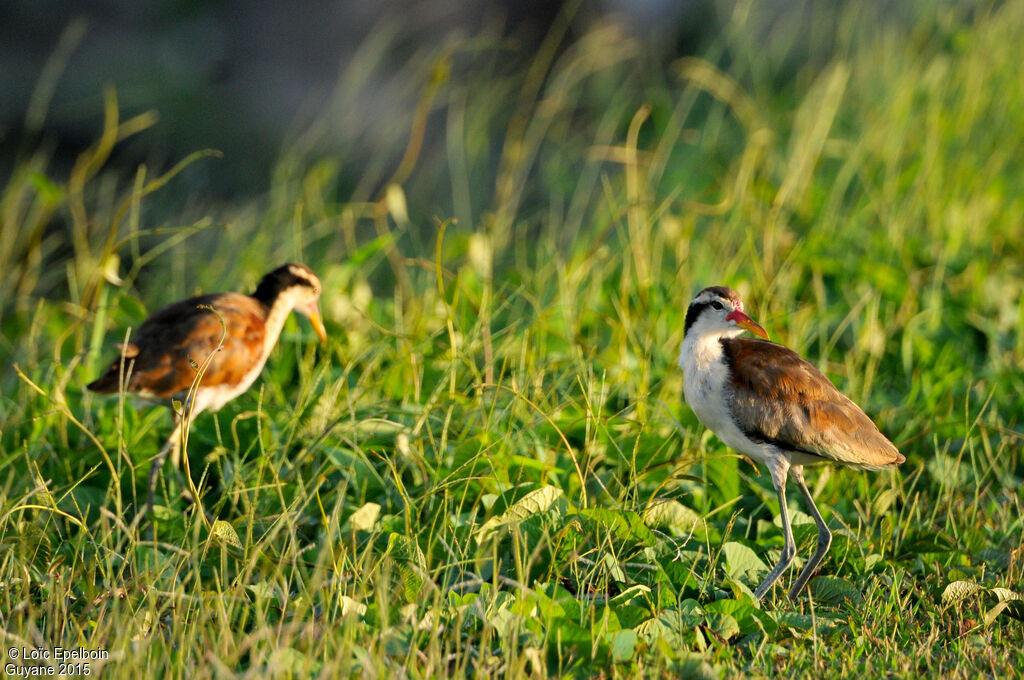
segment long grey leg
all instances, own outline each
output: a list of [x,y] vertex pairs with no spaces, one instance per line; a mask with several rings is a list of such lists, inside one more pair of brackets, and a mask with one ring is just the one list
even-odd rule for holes
[[790,467],[789,460],[782,455],[777,454],[768,460],[768,466],[773,485],[777,493],[780,509],[780,516],[784,537],[784,546],[779,561],[766,578],[757,588],[754,594],[756,599],[761,600],[765,594],[774,584],[790,565],[795,555],[796,548],[787,507],[785,490],[787,477]]
[[818,528],[818,538],[817,547],[814,553],[801,571],[789,594],[790,599],[795,600],[815,570],[819,565],[828,551],[832,540],[832,535],[814,502],[804,480],[802,465],[793,465],[790,470],[790,474],[797,484],[809,508]]

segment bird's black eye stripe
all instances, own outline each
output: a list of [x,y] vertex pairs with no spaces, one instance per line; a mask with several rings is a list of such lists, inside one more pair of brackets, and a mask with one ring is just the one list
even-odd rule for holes
[[692,326],[700,315],[709,305],[709,303],[704,302],[700,303],[691,304],[687,311],[684,328],[684,338]]
[[725,309],[725,305],[719,300],[714,300],[710,302],[696,302],[691,304],[687,311],[684,328],[684,338],[692,326],[703,311],[709,307],[717,310],[721,310]]

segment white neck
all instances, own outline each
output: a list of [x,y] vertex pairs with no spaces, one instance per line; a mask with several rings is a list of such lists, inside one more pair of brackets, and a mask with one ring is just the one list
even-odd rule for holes
[[729,370],[723,355],[722,338],[730,338],[743,333],[741,329],[708,331],[702,332],[692,332],[687,334],[680,348],[679,364],[684,374],[684,394],[687,402],[701,423],[710,429],[728,446],[739,452],[761,461],[765,460],[763,447],[752,441],[740,431],[733,419],[730,405]]
[[681,344],[678,364],[684,373],[684,377],[688,377],[696,371],[706,371],[713,364],[720,362],[723,352],[720,339],[734,337],[742,333],[741,329],[701,333],[695,328],[686,336]]
[[265,323],[265,330],[264,341],[259,364],[260,369],[276,344],[288,316],[294,308],[296,302],[290,290],[285,290],[275,299],[273,304],[270,308]]

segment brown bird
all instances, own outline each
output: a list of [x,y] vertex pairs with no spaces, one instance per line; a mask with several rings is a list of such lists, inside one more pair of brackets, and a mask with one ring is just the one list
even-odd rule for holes
[[287,316],[293,309],[308,317],[321,341],[326,341],[326,332],[317,307],[322,285],[315,274],[305,265],[290,263],[282,266],[265,275],[251,296],[232,292],[211,294],[188,298],[158,309],[139,326],[125,345],[118,344],[121,354],[100,377],[87,385],[87,389],[100,393],[128,392],[170,404],[176,401],[181,403],[181,412],[175,411],[174,428],[170,437],[153,462],[150,470],[148,506],[152,508],[156,477],[170,451],[176,469],[179,461],[181,442],[191,422],[205,409],[217,410],[250,387],[256,379],[278,339]]
[[[684,375],[685,399],[699,419],[729,447],[767,466],[778,498],[784,541],[780,560],[753,594],[760,600],[793,561],[796,549],[788,514],[785,490],[787,475],[795,481],[818,527],[818,547],[799,575],[789,594],[794,600],[827,553],[832,536],[813,500],[802,475],[805,464],[834,463],[862,469],[880,469],[898,465],[906,459],[854,402],[842,394],[821,372],[790,349],[769,341],[765,330],[744,313],[739,295],[729,287],[716,286],[703,289],[689,304],[679,359]],[[765,339],[737,338],[746,331]]]

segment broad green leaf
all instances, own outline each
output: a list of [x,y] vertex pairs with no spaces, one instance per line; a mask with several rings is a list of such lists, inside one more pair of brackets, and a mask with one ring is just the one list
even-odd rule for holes
[[751,548],[738,542],[728,542],[723,546],[722,551],[725,561],[725,571],[734,580],[755,580],[764,573],[768,572],[768,568]]
[[426,563],[424,553],[415,540],[404,535],[394,532],[389,535],[387,552],[395,559],[412,563],[421,568],[425,568]]
[[815,600],[833,604],[838,604],[848,601],[853,605],[860,604],[863,600],[863,596],[857,588],[847,581],[836,577],[823,576],[813,579],[810,583],[810,588]]
[[942,553],[951,552],[956,549],[956,544],[951,538],[939,532],[919,531],[912,534],[905,539],[900,547],[901,554],[905,556],[915,556],[922,553]]
[[[147,315],[145,307],[138,299],[131,295],[125,293],[118,295],[116,301],[118,309],[123,316],[122,323],[135,325],[145,319]],[[123,335],[118,339],[119,343],[123,339]],[[119,362],[120,358],[118,355],[117,359]]]
[[548,636],[548,642],[552,647],[564,649],[569,648],[574,648],[589,655],[592,642],[592,633],[589,628],[585,628],[573,621],[565,619],[556,619],[551,621]]
[[632,630],[626,629],[617,631],[613,636],[611,642],[611,652],[612,660],[616,662],[625,662],[632,658],[638,641],[637,633]]
[[402,592],[407,602],[412,603],[417,602],[423,586],[424,580],[420,574],[406,563],[397,563],[397,570],[402,583]]
[[947,605],[959,602],[971,597],[984,590],[984,587],[971,581],[961,581],[950,582],[944,589],[941,596],[941,600],[943,604]]
[[781,626],[800,632],[809,632],[813,630],[813,620],[811,616],[794,611],[781,611],[775,613],[777,623]]
[[986,588],[976,582],[965,580],[959,580],[949,583],[945,588],[941,596],[942,603],[946,606],[981,597],[995,600],[996,604],[987,611],[985,617],[986,625],[990,624],[1004,611],[1012,618],[1019,620],[1024,620],[1024,595],[1003,587]]
[[989,588],[989,592],[995,595],[1000,602],[1005,601],[1017,601],[1024,600],[1024,596],[1016,592],[1006,588],[998,587]]
[[703,520],[697,512],[676,500],[659,501],[648,505],[644,512],[643,521],[649,527],[659,529],[670,529],[678,535],[685,536],[693,535],[702,539],[706,536],[706,528]]
[[806,634],[811,633],[826,634],[846,622],[841,618],[830,618],[820,609],[814,616],[793,611],[782,611],[770,613],[775,619],[779,626],[786,628],[795,633]]
[[724,599],[708,603],[704,607],[705,611],[728,614],[738,622],[740,635],[749,635],[763,631],[773,635],[777,628],[777,624],[769,615],[750,602],[734,599]]
[[591,508],[580,511],[579,515],[585,519],[591,530],[599,532],[603,530],[609,532],[617,539],[626,543],[652,546],[658,544],[658,539],[643,522],[638,513],[632,511],[601,508]]
[[626,582],[625,572],[617,559],[610,553],[604,552],[596,562],[599,566],[603,567],[603,573],[616,582],[621,583]]
[[676,607],[664,610],[656,617],[650,619],[638,625],[635,629],[639,636],[650,644],[659,639],[665,640],[670,646],[680,649],[689,646],[688,635],[696,631],[697,627],[705,621],[704,612],[695,600],[685,600]]
[[990,570],[1001,570],[1005,569],[1009,566],[1011,559],[1011,555],[1007,552],[988,548],[978,552],[974,559],[975,563],[985,563]]
[[[733,502],[740,494],[740,477],[738,473],[739,459],[729,451],[723,448],[717,453],[708,456],[703,463],[704,474],[706,478],[708,495],[712,506],[722,505]],[[717,444],[712,442],[712,446]]]
[[1019,621],[1024,621],[1024,599],[1015,599],[1015,600],[1006,601],[1008,605],[1006,610],[1008,615]]
[[1001,601],[987,611],[985,615],[985,626],[991,625],[996,618],[1005,610],[1008,608],[1011,603],[1010,601]]
[[501,514],[490,518],[477,530],[475,538],[478,544],[482,543],[499,527],[521,521],[526,518],[548,510],[556,500],[563,495],[562,489],[551,486],[545,486],[531,492],[511,505]]
[[727,641],[738,635],[741,631],[740,627],[735,618],[728,614],[717,612],[709,612],[706,617],[708,629],[718,637],[723,640]]
[[618,607],[634,602],[641,603],[646,603],[650,598],[651,590],[648,586],[641,584],[636,584],[626,588],[610,600],[609,604]]
[[541,616],[545,618],[559,618],[578,619],[581,615],[581,603],[567,590],[561,584],[551,583],[542,583],[535,586],[534,591],[537,597],[537,601]]

